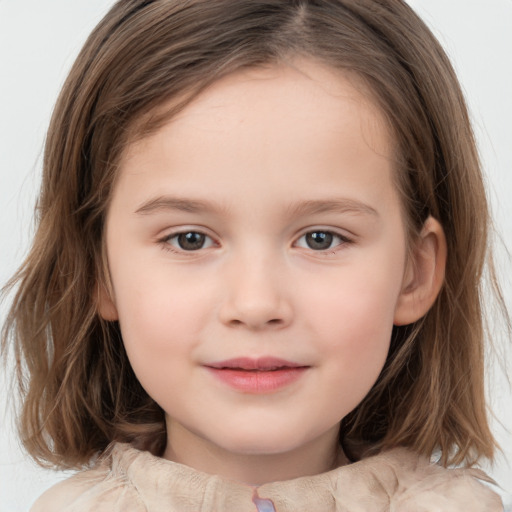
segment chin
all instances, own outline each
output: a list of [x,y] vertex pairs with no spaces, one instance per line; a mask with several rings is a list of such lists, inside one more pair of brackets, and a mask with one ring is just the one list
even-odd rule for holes
[[262,426],[256,431],[252,428],[231,430],[226,433],[222,440],[216,443],[229,452],[244,455],[277,455],[295,450],[308,443],[310,440],[304,437],[303,433],[284,431],[277,431]]

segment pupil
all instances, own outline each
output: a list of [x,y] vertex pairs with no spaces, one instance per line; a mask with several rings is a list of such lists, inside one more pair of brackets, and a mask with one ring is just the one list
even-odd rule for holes
[[196,250],[201,249],[204,244],[205,239],[205,235],[200,233],[192,232],[187,233],[183,233],[178,236],[178,242],[181,249],[186,250]]
[[314,232],[306,234],[306,240],[307,244],[311,249],[322,250],[327,249],[331,246],[333,239],[333,234],[326,232]]

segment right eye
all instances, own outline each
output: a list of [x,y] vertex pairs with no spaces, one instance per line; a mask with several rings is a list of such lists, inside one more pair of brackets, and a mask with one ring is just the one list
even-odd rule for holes
[[199,251],[197,250],[208,248],[214,245],[214,241],[208,236],[203,233],[195,231],[189,231],[185,232],[177,233],[165,237],[162,241],[168,246],[171,246],[169,250],[190,251]]

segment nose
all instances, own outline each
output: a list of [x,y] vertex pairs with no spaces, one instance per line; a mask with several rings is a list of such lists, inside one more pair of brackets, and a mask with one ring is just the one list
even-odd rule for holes
[[222,302],[219,309],[219,318],[222,323],[234,327],[244,327],[250,330],[279,329],[291,324],[293,313],[289,287],[287,283],[286,269],[272,258],[257,257],[253,256],[239,259],[230,262],[223,281],[224,290]]

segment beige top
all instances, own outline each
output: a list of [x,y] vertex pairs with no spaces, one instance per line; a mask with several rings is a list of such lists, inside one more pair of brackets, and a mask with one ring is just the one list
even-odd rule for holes
[[491,481],[482,471],[475,469],[445,469],[405,449],[396,449],[319,475],[266,484],[256,487],[233,482],[197,471],[187,466],[169,461],[138,450],[126,444],[116,444],[108,455],[93,469],[79,473],[53,487],[37,500],[30,512],[325,512],[503,512],[502,500],[479,480]]

